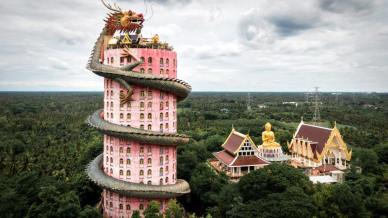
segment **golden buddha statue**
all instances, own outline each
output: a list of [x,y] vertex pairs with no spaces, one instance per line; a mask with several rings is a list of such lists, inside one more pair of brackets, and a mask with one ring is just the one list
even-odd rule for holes
[[265,125],[265,131],[262,132],[262,135],[263,147],[267,148],[271,148],[278,147],[281,145],[279,143],[275,142],[275,135],[273,131],[271,131],[271,128],[272,126],[268,121]]

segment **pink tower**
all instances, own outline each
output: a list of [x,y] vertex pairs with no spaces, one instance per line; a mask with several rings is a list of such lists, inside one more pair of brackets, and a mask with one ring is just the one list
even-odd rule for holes
[[176,146],[188,142],[188,137],[177,133],[177,102],[185,98],[192,89],[188,84],[176,78],[177,72],[177,55],[167,43],[159,41],[157,34],[150,39],[141,37],[140,32],[143,21],[143,15],[130,11],[122,11],[118,7],[113,7],[103,1],[104,5],[115,12],[108,17],[107,23],[96,43],[87,67],[96,74],[104,77],[104,109],[97,111],[86,120],[90,125],[104,134],[104,151],[86,167],[89,178],[103,188],[101,203],[104,217],[131,217],[133,211],[138,210],[141,215],[150,200],[160,201],[161,211],[165,210],[168,200],[190,192],[189,184],[185,181],[177,179],[177,161]]

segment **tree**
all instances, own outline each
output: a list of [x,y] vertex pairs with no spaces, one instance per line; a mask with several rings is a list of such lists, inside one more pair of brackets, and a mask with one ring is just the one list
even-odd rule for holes
[[377,173],[379,169],[378,158],[378,157],[375,151],[371,149],[355,149],[354,152],[354,157],[353,157],[355,164],[361,167],[362,169],[363,174],[373,173]]
[[174,199],[170,200],[169,200],[165,214],[166,216],[166,218],[182,218],[184,213],[184,210],[178,202]]
[[305,175],[299,170],[287,165],[283,164],[272,164],[260,169],[256,170],[246,175],[241,178],[237,185],[239,192],[243,198],[244,202],[265,198],[268,194],[275,193],[280,193],[286,191],[290,187],[294,186],[299,187],[306,192],[312,192],[312,185],[307,176]]
[[88,205],[79,213],[79,218],[98,218],[102,217],[101,213],[94,208]]
[[196,204],[202,213],[203,213],[206,208],[210,206],[216,206],[216,201],[217,195],[224,185],[228,184],[228,178],[223,174],[219,175],[214,172],[207,164],[201,162],[195,169],[192,175],[190,182],[192,193],[193,200]]
[[132,214],[131,218],[141,218],[140,213],[138,210],[134,210],[132,213]]
[[144,214],[145,218],[163,218],[163,214],[160,213],[160,203],[157,201],[151,201],[148,203],[148,207],[145,209]]

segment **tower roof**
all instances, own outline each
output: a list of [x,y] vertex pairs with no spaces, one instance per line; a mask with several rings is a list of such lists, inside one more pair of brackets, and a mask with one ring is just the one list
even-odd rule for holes
[[232,154],[234,154],[236,151],[240,146],[243,142],[247,136],[243,134],[238,132],[233,128],[231,132],[226,140],[222,146],[224,149]]

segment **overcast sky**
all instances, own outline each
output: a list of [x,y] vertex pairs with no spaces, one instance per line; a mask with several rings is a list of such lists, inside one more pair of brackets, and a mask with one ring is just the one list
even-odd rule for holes
[[[286,0],[282,1],[270,0],[235,1],[205,0],[196,1],[148,0],[115,0],[124,9],[130,9],[143,13],[147,12],[142,35],[148,36],[157,32],[163,41],[167,41],[173,45],[178,54],[178,77],[190,83],[195,91],[312,91],[314,86],[319,86],[322,91],[369,91],[388,92],[388,0]],[[0,90],[67,91],[99,91],[103,89],[102,78],[86,70],[85,66],[92,47],[104,24],[103,20],[108,10],[97,0],[11,0],[0,4]]]

